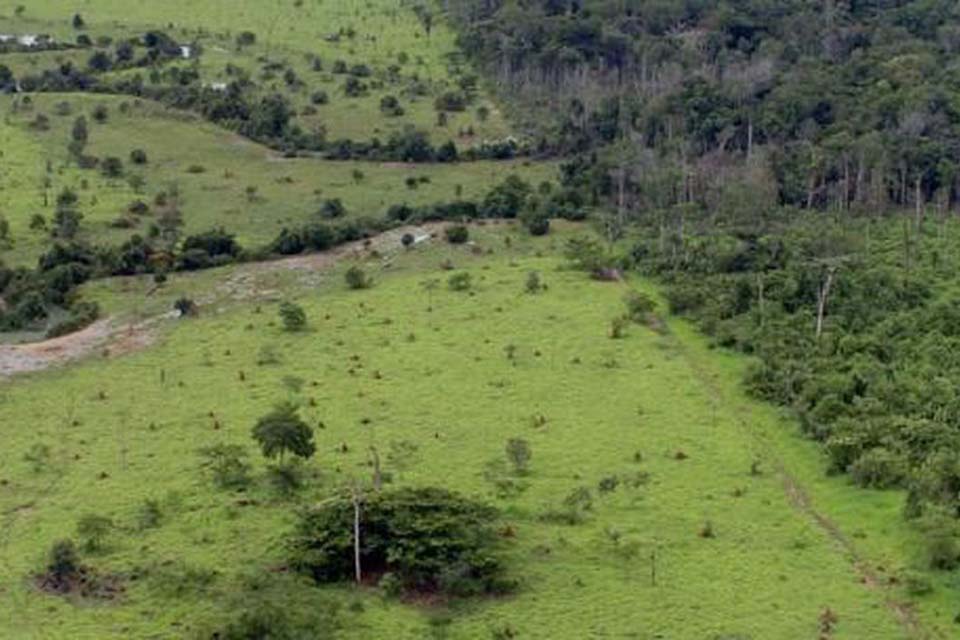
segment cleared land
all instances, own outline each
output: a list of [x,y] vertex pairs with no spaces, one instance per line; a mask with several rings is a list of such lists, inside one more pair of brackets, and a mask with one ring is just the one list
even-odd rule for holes
[[[251,2],[242,4],[225,0],[197,3],[186,0],[158,3],[142,1],[95,0],[82,2],[56,1],[26,4],[23,14],[13,15],[13,5],[0,10],[0,33],[44,33],[71,44],[81,32],[95,40],[105,35],[116,41],[124,37],[139,37],[149,29],[163,29],[183,43],[202,46],[197,68],[205,83],[228,82],[227,64],[247,71],[268,91],[278,91],[289,97],[300,110],[299,122],[306,130],[324,126],[332,140],[340,137],[366,140],[376,136],[383,138],[409,124],[426,129],[436,141],[456,140],[462,146],[509,135],[510,130],[497,105],[483,95],[463,112],[448,114],[447,122],[438,124],[433,102],[439,95],[459,89],[454,73],[472,75],[457,53],[454,34],[437,15],[430,22],[429,33],[413,9],[416,4],[392,0],[328,0]],[[366,64],[372,75],[363,78],[369,89],[360,97],[349,97],[342,91],[346,75],[333,72],[338,59],[349,68]],[[382,96],[398,96],[405,112],[401,117],[384,118],[379,107]],[[90,53],[60,52],[39,54],[46,61],[62,59],[85,63]],[[291,88],[275,70],[277,63],[294,70],[301,82]],[[27,56],[35,54],[21,54],[11,60],[14,70],[37,68]],[[255,34],[256,43],[238,48],[236,37],[246,30]],[[328,93],[329,103],[315,106],[310,96],[319,90]],[[87,26],[80,32],[69,21],[78,12]],[[309,104],[317,107],[317,114],[302,113]],[[313,58],[321,59],[321,70],[314,69]]]
[[[1,586],[11,606],[6,629],[62,637],[179,637],[215,623],[247,574],[279,565],[296,501],[281,500],[261,479],[246,495],[218,492],[200,469],[196,448],[221,442],[248,445],[251,423],[280,397],[300,401],[311,423],[319,424],[316,478],[299,500],[308,504],[351,477],[367,476],[367,447],[412,452],[412,464],[387,463],[398,485],[441,484],[495,502],[516,534],[506,545],[511,570],[524,578],[522,591],[509,598],[476,602],[447,619],[442,611],[384,600],[374,592],[318,588],[280,576],[272,587],[292,602],[348,605],[342,637],[423,637],[440,625],[449,638],[490,637],[490,631],[509,627],[526,637],[814,637],[827,607],[839,617],[835,638],[907,638],[917,622],[900,589],[887,583],[901,569],[890,556],[905,539],[891,494],[868,495],[821,477],[816,450],[795,438],[773,411],[747,400],[735,389],[739,361],[710,351],[682,325],[670,324],[662,334],[637,324],[622,341],[608,338],[609,319],[622,311],[622,296],[631,285],[592,282],[550,255],[560,237],[528,242],[517,236],[508,251],[502,229],[475,234],[492,257],[444,245],[400,253],[384,271],[368,261],[378,283],[370,291],[346,291],[339,267],[331,271],[270,270],[250,283],[268,297],[279,288],[306,307],[310,331],[292,335],[279,329],[274,304],[219,301],[194,320],[166,322],[154,348],[126,357],[99,359],[3,387],[4,422],[31,426],[11,432],[3,456]],[[111,517],[116,524],[102,551],[88,558],[100,568],[138,577],[118,601],[82,607],[38,593],[23,579],[38,566],[49,543],[73,530],[79,517],[92,511]],[[519,495],[503,499],[486,478],[510,437],[527,438],[535,454]],[[581,485],[595,496],[583,524],[568,527],[540,519]],[[176,278],[168,295],[230,280],[229,269]],[[439,264],[447,259],[473,276],[474,293],[448,291]],[[136,532],[137,511],[150,498],[163,505],[159,528]],[[50,468],[37,470],[23,456],[38,444],[50,447]],[[549,289],[537,295],[522,293],[528,271],[539,271]],[[88,293],[104,299],[124,288],[134,310],[127,280]],[[935,598],[922,608],[926,625],[943,621]],[[179,579],[190,595],[170,595],[168,583]],[[182,575],[213,575],[198,587]],[[598,491],[600,482],[615,477],[614,490]],[[883,578],[865,585],[864,567]],[[702,537],[708,522],[715,537]]]
[[[0,143],[4,161],[0,168],[0,210],[10,222],[13,245],[3,254],[7,263],[32,265],[50,243],[47,231],[29,229],[32,216],[38,213],[50,219],[55,208],[57,193],[68,187],[80,194],[80,210],[84,216],[80,238],[117,245],[136,233],[145,235],[152,219],[145,215],[133,229],[112,226],[136,199],[150,204],[158,191],[179,190],[186,235],[221,226],[236,234],[241,245],[252,248],[268,243],[286,226],[295,226],[316,218],[324,200],[341,198],[349,217],[382,218],[391,204],[408,204],[414,206],[465,199],[478,199],[504,178],[513,173],[532,183],[556,179],[556,164],[519,161],[490,161],[437,164],[338,162],[307,158],[287,159],[271,150],[208,123],[192,114],[168,110],[150,102],[121,97],[72,94],[42,94],[33,96],[31,108],[11,113],[12,97],[0,97],[0,107],[9,115],[0,126]],[[86,115],[90,123],[89,151],[100,158],[114,156],[124,161],[126,176],[106,179],[100,172],[80,169],[70,159],[67,149],[72,125],[78,115]],[[50,130],[37,131],[29,127],[39,112],[50,117]],[[89,114],[98,105],[107,105],[109,113],[106,123],[96,124]],[[131,163],[128,156],[135,148],[145,150],[149,162],[141,167]],[[57,116],[57,104],[70,104],[69,115]],[[131,187],[130,176],[143,178],[142,186]]]

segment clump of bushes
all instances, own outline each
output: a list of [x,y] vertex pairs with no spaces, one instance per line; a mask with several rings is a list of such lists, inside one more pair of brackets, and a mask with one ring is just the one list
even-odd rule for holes
[[446,228],[444,232],[448,242],[452,244],[465,244],[469,239],[469,229],[464,225],[453,225]]
[[497,553],[499,542],[495,524],[498,513],[494,508],[443,489],[433,488],[409,488],[362,496],[362,507],[359,511],[359,527],[362,544],[359,565],[355,563],[353,538],[356,496],[346,495],[303,513],[290,544],[292,566],[321,583],[354,581],[358,571],[362,580],[372,576],[395,592],[434,594],[451,597],[507,593],[515,587],[515,581],[506,578],[504,566]]
[[372,278],[367,275],[363,269],[358,266],[353,266],[345,272],[345,282],[349,288],[355,290],[366,289],[372,286]]

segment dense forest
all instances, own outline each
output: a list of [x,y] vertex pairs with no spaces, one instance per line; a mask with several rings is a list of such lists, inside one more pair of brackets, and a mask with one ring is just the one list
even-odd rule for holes
[[461,31],[460,43],[482,65],[528,126],[541,151],[567,154],[602,150],[617,197],[626,209],[639,212],[651,206],[690,204],[714,211],[731,210],[748,198],[755,209],[781,204],[806,208],[883,210],[888,207],[954,206],[959,196],[957,158],[960,117],[956,96],[960,75],[956,57],[960,44],[957,4],[947,0],[807,1],[730,0],[645,1],[639,0],[445,0]]

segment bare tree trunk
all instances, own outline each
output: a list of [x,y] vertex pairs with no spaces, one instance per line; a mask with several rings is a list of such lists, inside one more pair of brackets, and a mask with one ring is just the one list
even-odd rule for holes
[[354,545],[354,554],[355,580],[358,585],[362,583],[362,579],[360,529],[360,496],[358,487],[354,486],[352,492],[352,499],[354,510],[354,521],[353,525]]
[[748,161],[752,158],[752,151],[754,132],[754,126],[752,113],[748,115],[747,140],[747,152],[746,156]]
[[830,267],[827,271],[826,280],[822,283],[818,293],[818,304],[816,328],[816,338],[818,342],[822,336],[823,324],[828,298],[836,270],[836,267]]

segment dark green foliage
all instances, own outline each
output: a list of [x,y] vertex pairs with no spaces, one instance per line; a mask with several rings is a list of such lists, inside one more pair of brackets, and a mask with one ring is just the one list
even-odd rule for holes
[[[459,43],[506,97],[519,104],[541,152],[564,154],[581,153],[595,166],[607,165],[591,179],[590,198],[618,201],[610,174],[628,166],[623,192],[627,205],[637,209],[687,204],[691,193],[675,187],[677,173],[708,158],[712,167],[721,162],[725,172],[693,170],[702,182],[694,199],[718,208],[738,197],[808,208],[883,206],[890,202],[903,206],[935,201],[942,189],[956,202],[956,151],[960,138],[960,123],[947,96],[953,85],[951,65],[959,49],[954,16],[948,2],[853,2],[829,7],[803,2],[614,2],[607,0],[504,2],[450,1],[444,4],[460,34]],[[668,73],[678,81],[666,83],[649,82]],[[631,151],[623,155],[622,140],[630,140]],[[723,69],[723,73],[701,73],[705,68]],[[697,46],[683,39],[696,33]],[[540,100],[546,94],[559,96],[557,100]],[[643,86],[642,100],[633,90]]]
[[380,112],[389,117],[396,117],[404,115],[404,110],[395,95],[388,95],[381,98],[380,105]]
[[279,314],[286,330],[289,331],[299,331],[306,327],[307,323],[307,317],[304,309],[300,306],[290,302],[283,302],[279,309]]
[[323,218],[334,219],[345,216],[347,212],[345,207],[339,197],[334,199],[328,199],[323,202],[320,209],[320,214]]
[[648,314],[654,311],[656,307],[656,303],[650,296],[638,291],[630,291],[625,295],[624,300],[628,317],[633,321],[639,323],[646,323]]
[[524,206],[528,197],[532,192],[532,187],[527,183],[515,175],[511,175],[488,192],[481,206],[481,216],[492,218],[514,218],[520,213]]
[[368,276],[359,266],[351,266],[345,273],[345,280],[348,287],[355,290],[364,289],[368,288],[372,286],[372,278]]
[[117,178],[123,176],[123,164],[121,159],[116,157],[107,157],[102,160],[100,167],[104,176],[110,178]]
[[539,208],[526,210],[520,217],[525,227],[532,236],[543,236],[550,232],[550,219],[547,213]]
[[198,315],[198,308],[196,304],[192,299],[185,297],[181,297],[174,302],[174,309],[179,312],[181,317],[192,317]]
[[461,244],[466,243],[469,239],[469,229],[464,225],[451,225],[453,226],[446,227],[444,231],[445,236],[448,242],[452,244]]
[[45,568],[45,573],[42,578],[46,589],[59,593],[67,593],[72,589],[72,585],[81,578],[84,572],[75,544],[70,540],[61,540],[54,543],[49,550],[47,564]]
[[468,272],[459,272],[450,276],[448,280],[448,287],[451,291],[460,292],[464,292],[469,291],[472,287],[472,275]]
[[281,403],[273,410],[258,420],[252,431],[252,435],[259,445],[264,456],[273,459],[277,459],[282,463],[286,454],[291,454],[304,459],[312,457],[317,449],[313,439],[313,430],[299,415],[297,407],[291,403]]
[[[365,576],[383,576],[389,572],[404,591],[461,597],[510,591],[514,584],[504,577],[504,567],[496,554],[497,536],[494,526],[497,515],[496,509],[442,489],[428,488],[413,489],[409,488],[364,496],[361,511],[361,564]],[[291,543],[292,565],[299,570],[310,574],[319,583],[347,581],[354,579],[354,542],[353,538],[354,506],[349,496],[303,512]]]
[[[239,256],[242,247],[237,243],[234,235],[227,232],[221,227],[207,232],[187,237],[183,244],[183,251],[185,255],[193,252],[194,257],[202,253],[208,258],[210,264],[220,264],[228,262]],[[190,261],[181,259],[185,269],[191,270],[189,267],[194,265]]]

